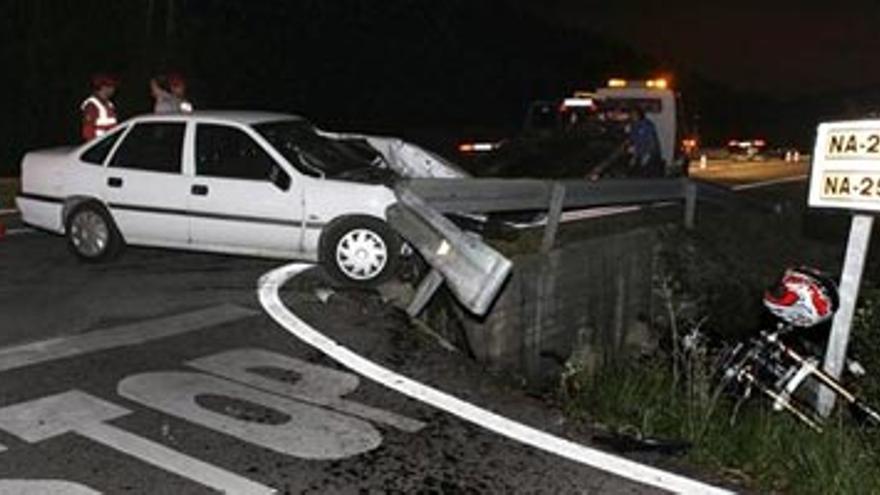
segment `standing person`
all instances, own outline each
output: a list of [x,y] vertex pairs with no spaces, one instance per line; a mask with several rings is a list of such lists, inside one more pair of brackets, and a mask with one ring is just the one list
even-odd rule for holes
[[97,137],[103,136],[106,132],[117,124],[116,110],[111,98],[115,93],[118,82],[115,77],[105,74],[98,74],[92,77],[93,92],[88,98],[84,100],[80,107],[82,114],[81,134],[84,141],[88,141]]
[[631,120],[629,134],[629,140],[634,162],[635,173],[640,176],[653,177],[662,177],[664,173],[659,140],[654,123],[646,117],[644,110],[640,108],[634,108],[631,112]]
[[154,113],[190,113],[193,109],[192,105],[186,98],[186,84],[184,78],[178,74],[173,73],[163,77],[157,77],[150,80],[150,87],[151,93],[155,100],[154,109]]
[[167,76],[168,84],[172,94],[176,97],[179,103],[179,111],[185,113],[189,113],[193,111],[193,106],[186,96],[186,90],[187,88],[186,81],[179,73],[172,73]]

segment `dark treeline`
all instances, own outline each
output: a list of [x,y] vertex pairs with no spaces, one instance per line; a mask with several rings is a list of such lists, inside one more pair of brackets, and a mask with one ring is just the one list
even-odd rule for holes
[[500,1],[476,2],[452,0],[441,2],[390,0],[375,2],[364,0],[244,1],[216,0],[31,0],[6,3],[4,52],[4,92],[11,97],[12,117],[0,124],[11,145],[3,147],[3,167],[17,161],[22,151],[34,147],[75,142],[79,104],[89,90],[89,75],[99,70],[115,73],[122,79],[115,100],[122,118],[150,110],[147,81],[153,73],[174,69],[188,76],[192,101],[200,108],[238,108],[279,110],[304,114],[323,124],[392,128],[439,127],[474,124],[497,125],[519,120],[528,99],[558,95],[578,87],[595,85],[608,74],[637,64],[646,69],[649,63],[626,49],[581,32],[555,29]]
[[[520,123],[528,100],[558,97],[575,89],[592,88],[614,74],[645,78],[666,67],[621,45],[578,29],[556,27],[505,0],[382,0],[259,0],[6,0],[0,4],[0,81],[8,110],[0,125],[5,143],[0,149],[0,175],[13,174],[25,149],[77,142],[78,105],[89,92],[89,75],[103,70],[120,76],[121,83],[115,100],[122,118],[151,110],[147,82],[152,75],[169,70],[182,72],[189,80],[189,93],[197,107],[277,110],[305,115],[324,126],[400,131],[478,126],[514,128]],[[689,76],[677,78],[691,107],[700,114],[700,130],[710,139],[725,139],[728,132],[754,124],[753,111],[775,115],[765,103]]]

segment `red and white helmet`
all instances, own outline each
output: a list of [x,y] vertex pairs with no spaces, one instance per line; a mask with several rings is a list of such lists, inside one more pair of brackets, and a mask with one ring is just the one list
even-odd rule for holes
[[778,283],[764,292],[763,302],[770,312],[782,320],[796,327],[809,327],[827,320],[832,316],[838,305],[838,296],[836,286],[830,278],[818,270],[810,267],[788,268]]

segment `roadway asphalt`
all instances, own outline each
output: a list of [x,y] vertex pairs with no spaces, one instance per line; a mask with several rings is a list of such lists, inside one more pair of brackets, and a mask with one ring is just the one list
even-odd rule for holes
[[[23,229],[12,222],[0,250],[0,493],[264,493],[273,489],[286,493],[655,493],[651,489],[510,441],[351,374],[282,330],[263,313],[255,295],[258,277],[278,265],[276,261],[132,248],[109,264],[83,264],[68,253],[61,237]],[[286,304],[316,327],[361,353],[478,404],[586,443],[591,433],[573,427],[545,403],[495,381],[463,355],[444,350],[415,332],[409,322],[372,292],[332,290],[317,271],[283,291]],[[643,461],[675,466],[674,459],[643,457]]]
[[804,161],[798,162],[786,162],[782,160],[770,159],[759,161],[710,160],[705,168],[701,168],[698,159],[692,162],[690,168],[691,177],[733,187],[745,185],[783,180],[806,176],[809,172],[809,163]]

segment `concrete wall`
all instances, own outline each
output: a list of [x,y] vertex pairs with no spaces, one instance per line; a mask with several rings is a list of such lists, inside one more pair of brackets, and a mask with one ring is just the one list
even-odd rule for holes
[[514,258],[514,273],[488,315],[482,320],[463,312],[459,313],[467,340],[476,358],[491,368],[516,372],[535,383],[555,378],[565,362],[574,355],[583,365],[592,366],[628,357],[629,351],[651,345],[647,322],[651,320],[651,279],[653,271],[653,249],[655,236],[652,231],[644,229],[566,245],[547,254],[532,254]]

